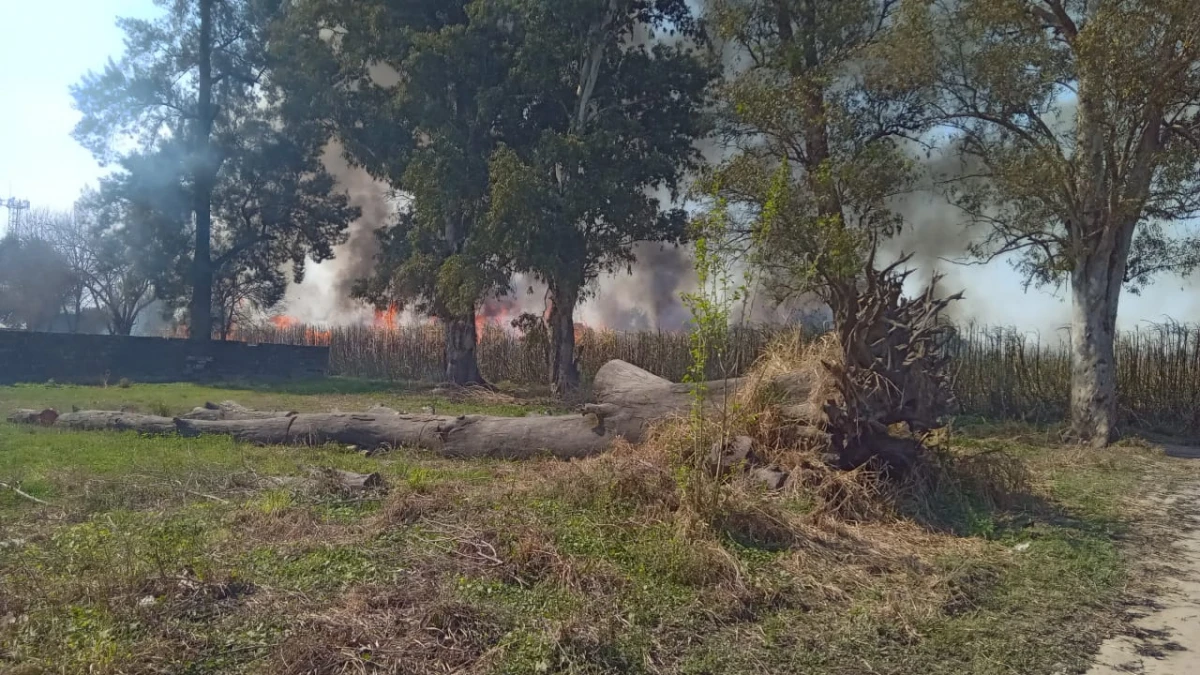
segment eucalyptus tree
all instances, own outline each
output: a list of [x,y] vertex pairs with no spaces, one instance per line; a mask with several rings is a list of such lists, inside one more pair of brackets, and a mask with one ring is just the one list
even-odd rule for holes
[[704,34],[685,0],[500,0],[488,9],[510,27],[515,44],[499,127],[503,144],[492,156],[490,170],[490,234],[493,248],[516,270],[543,281],[549,289],[552,385],[563,392],[579,386],[579,373],[574,354],[574,312],[601,273],[610,273],[634,264],[634,244],[646,241],[678,243],[685,237],[687,216],[673,201],[681,195],[681,180],[700,165],[697,142],[707,133],[703,110],[707,91],[716,71],[707,55]]
[[976,168],[952,193],[966,214],[987,232],[974,252],[984,258],[1010,254],[1030,282],[1067,285],[1071,300],[1071,410],[1073,434],[1081,441],[1104,446],[1116,437],[1118,422],[1114,340],[1121,288],[1138,289],[1159,272],[1191,270],[1200,262],[1200,240],[1188,234],[1187,220],[1200,213],[1200,11],[1188,0],[924,0],[910,3],[905,13],[903,46],[895,52],[911,78],[931,88],[935,121],[955,129],[955,143]]
[[348,161],[404,195],[404,206],[381,235],[381,250],[375,269],[356,286],[356,294],[382,305],[408,306],[438,318],[445,326],[447,379],[461,385],[485,382],[477,365],[475,311],[482,299],[504,287],[508,277],[504,262],[478,238],[488,212],[489,162],[498,142],[497,131],[512,44],[512,27],[488,18],[488,3],[481,0],[416,0],[400,3],[383,0],[300,0],[291,4],[274,32],[273,52],[283,67],[276,72],[285,119],[318,119],[330,138],[339,142]]
[[[213,277],[232,256],[228,251],[214,251],[214,240],[231,240],[239,255],[249,244],[278,254],[253,256],[258,263],[274,266],[293,264],[299,278],[306,258],[327,259],[356,215],[321,164],[322,128],[295,120],[286,126],[279,115],[267,48],[267,29],[284,4],[284,0],[155,0],[163,13],[155,19],[118,19],[118,26],[125,32],[125,51],[118,60],[110,60],[100,71],[89,71],[71,91],[82,117],[74,136],[103,163],[119,165],[112,182],[127,189],[158,183],[172,197],[184,196],[188,210],[155,210],[152,229],[142,233],[147,242],[154,239],[163,259],[156,264],[174,273],[178,293],[187,295],[190,338],[204,341],[212,338]],[[157,175],[129,176],[136,170],[150,171]],[[180,234],[186,232],[188,245],[182,248]],[[143,193],[142,202],[157,200]]]

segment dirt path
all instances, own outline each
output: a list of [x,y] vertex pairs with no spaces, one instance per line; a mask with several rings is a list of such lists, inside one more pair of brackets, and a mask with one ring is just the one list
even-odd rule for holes
[[[1200,485],[1193,484],[1180,493],[1155,500],[1179,515],[1170,525],[1178,537],[1170,550],[1157,555],[1154,559],[1141,561],[1152,575],[1153,588],[1143,607],[1137,607],[1130,634],[1116,637],[1104,643],[1088,675],[1140,674],[1145,675],[1186,675],[1200,672],[1200,517],[1195,506],[1200,504]],[[1200,449],[1188,449],[1191,458],[1200,458]],[[1171,452],[1172,448],[1167,448],[1167,455],[1188,456]]]

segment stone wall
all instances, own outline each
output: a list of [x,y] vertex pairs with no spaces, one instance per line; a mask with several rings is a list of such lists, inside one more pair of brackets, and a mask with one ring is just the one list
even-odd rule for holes
[[168,338],[26,332],[0,329],[0,383],[33,382],[110,383],[114,384],[123,378],[136,382],[206,381],[219,380],[267,380],[317,378],[327,375],[329,360],[329,347],[317,347],[213,341],[206,344]]

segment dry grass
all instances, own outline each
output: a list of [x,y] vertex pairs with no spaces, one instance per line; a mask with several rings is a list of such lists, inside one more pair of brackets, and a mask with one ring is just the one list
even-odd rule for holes
[[[1052,507],[1033,502],[1035,487],[996,463],[1002,451],[944,451],[937,480],[897,489],[864,472],[847,474],[826,470],[818,461],[792,467],[799,479],[771,494],[738,479],[722,483],[719,510],[698,514],[686,498],[669,432],[653,443],[575,462],[498,463],[471,479],[428,480],[387,469],[388,458],[370,460],[390,477],[391,491],[354,504],[332,491],[247,491],[240,479],[215,495],[226,501],[162,502],[122,514],[99,512],[46,521],[24,548],[0,550],[0,572],[9,591],[0,595],[0,612],[25,622],[21,632],[0,634],[1,665],[9,654],[67,672],[126,673],[176,672],[311,675],[330,673],[723,673],[930,672],[994,672],[984,665],[1003,652],[1002,665],[1018,672],[1046,673],[1115,596],[1119,577],[1108,578],[1116,559],[1087,552],[1104,541],[1096,530],[1049,525]],[[913,506],[917,496],[945,522],[971,505],[997,523],[1010,509],[1042,523],[1035,539],[1039,557],[1021,558],[1003,537],[1026,538],[1027,529],[1000,536],[928,521]],[[1020,614],[1030,595],[1051,592],[1052,584],[1072,586],[1071,617]],[[973,642],[959,644],[956,625],[971,626],[982,614],[993,628],[972,628]],[[79,629],[112,636],[104,643],[80,642]],[[1079,457],[1075,471],[1094,477],[1097,463]],[[1016,644],[1034,636],[1045,651],[1024,651]],[[1046,564],[1046,578],[1028,578]]]
[[305,616],[296,634],[288,638],[272,655],[269,670],[280,675],[323,675],[329,673],[390,673],[409,675],[459,671],[476,662],[497,642],[500,636],[495,621],[477,608],[447,597],[434,579],[402,586],[361,587],[352,591],[334,608]]
[[[1068,413],[1070,358],[1064,335],[1045,338],[1008,329],[969,327],[963,331],[956,353],[956,395],[964,413],[994,419],[1013,419],[1042,423],[1061,421]],[[1172,323],[1144,328],[1119,334],[1116,346],[1116,362],[1121,411],[1127,427],[1194,436],[1200,435],[1200,327]]]
[[[299,325],[283,328],[269,326],[242,329],[238,338],[250,342],[327,345],[331,348],[331,368],[335,374],[353,377],[415,381],[440,381],[444,379],[445,366],[443,333],[437,325],[384,329],[362,326],[323,328]],[[582,372],[587,379],[609,360],[620,359],[639,365],[667,379],[679,382],[688,371],[692,362],[688,337],[685,333],[659,332],[628,332],[585,328],[577,333],[577,354]],[[539,343],[528,343],[508,329],[488,324],[479,336],[478,356],[484,375],[492,381],[525,384],[546,384],[550,375],[545,346]],[[736,328],[731,330],[728,342],[731,348],[723,362],[738,375],[753,362],[764,348],[782,330],[778,329]],[[709,376],[714,379],[727,374],[717,369],[715,359]]]
[[[47,672],[323,675],[327,673],[643,673],[648,674],[920,672],[940,675],[1071,672],[1112,625],[1128,569],[1117,539],[1139,514],[1129,508],[1152,455],[1137,447],[1075,455],[1044,432],[1013,426],[934,438],[929,461],[900,485],[866,471],[834,472],[812,449],[784,444],[763,416],[777,392],[751,385],[710,431],[752,433],[792,476],[782,491],[768,492],[740,477],[709,483],[718,499],[696,503],[685,466],[693,429],[688,420],[668,421],[646,443],[576,462],[452,462],[400,451],[365,457],[335,448],[248,448],[221,439],[171,440],[0,427],[31,461],[54,463],[40,490],[50,507],[0,498],[1,540],[21,543],[0,545],[0,667],[31,662]],[[263,488],[261,476],[301,475],[312,465],[383,474],[389,490],[355,497],[319,484],[307,489]],[[828,342],[780,341],[751,371],[752,382],[767,382],[775,373],[808,368],[835,353]],[[455,393],[508,407],[484,391]]]

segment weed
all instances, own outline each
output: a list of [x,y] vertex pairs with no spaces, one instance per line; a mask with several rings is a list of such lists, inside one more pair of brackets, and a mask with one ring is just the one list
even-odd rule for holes
[[170,405],[161,401],[154,401],[149,406],[149,410],[152,415],[163,417],[172,417],[174,413]]

